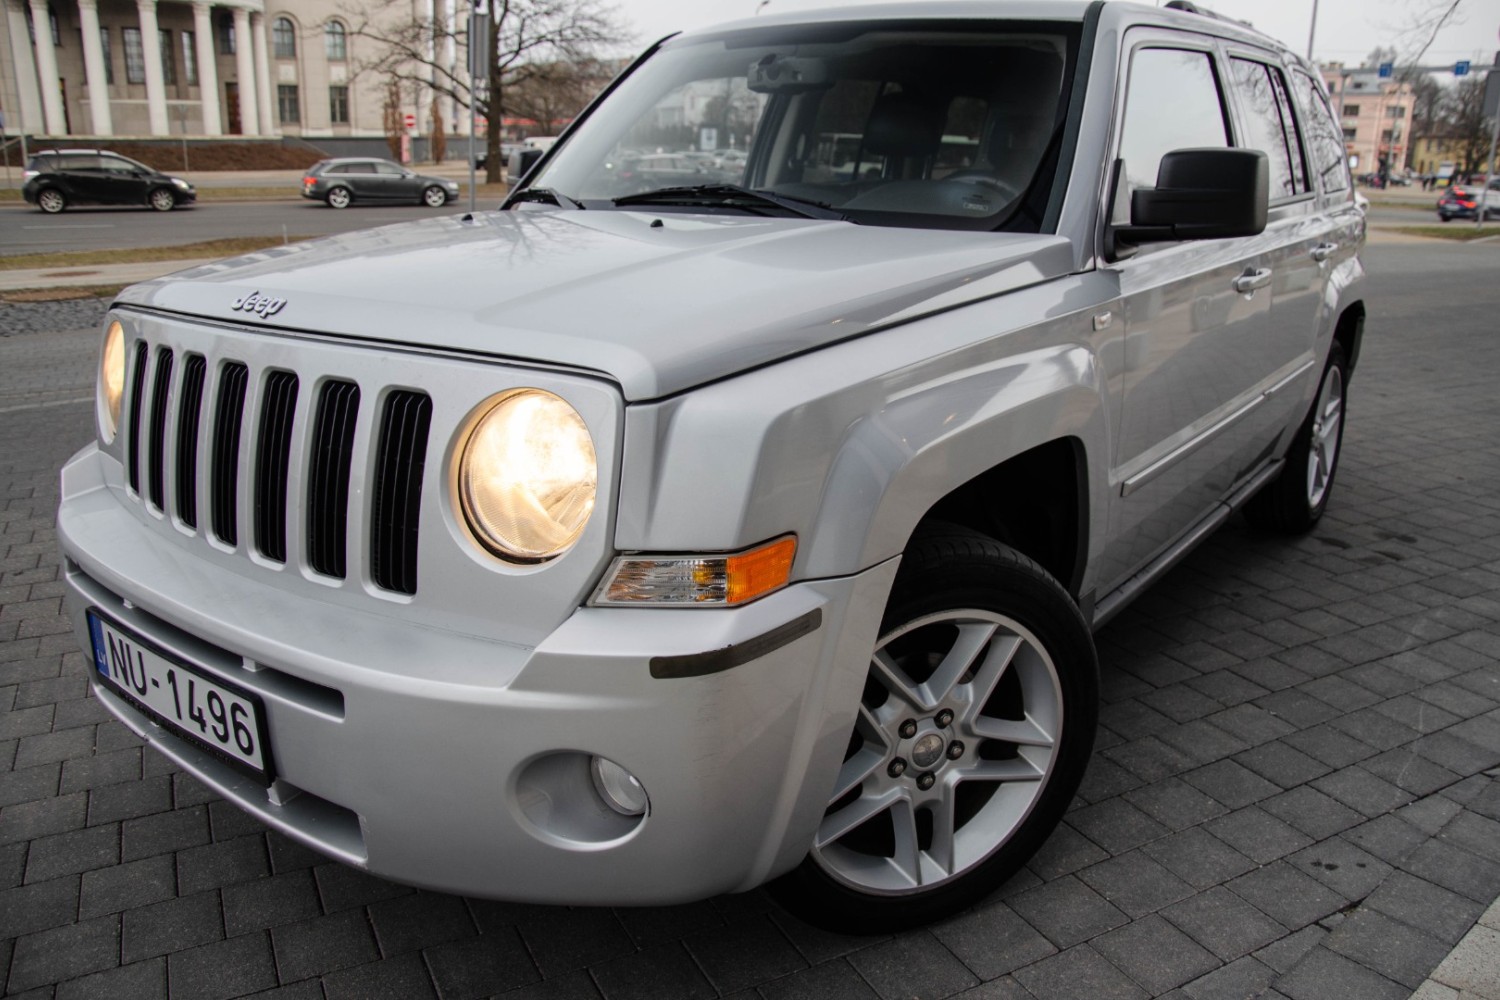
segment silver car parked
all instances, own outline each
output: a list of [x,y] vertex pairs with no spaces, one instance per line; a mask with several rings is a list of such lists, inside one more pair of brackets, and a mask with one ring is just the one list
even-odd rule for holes
[[[266,251],[129,288],[116,299],[102,334],[97,438],[64,467],[59,525],[70,609],[102,703],[156,748],[270,826],[355,867],[438,890],[560,904],[667,904],[763,885],[815,923],[864,932],[932,920],[983,897],[1021,867],[1060,821],[1091,757],[1099,686],[1093,632],[1237,509],[1270,529],[1308,531],[1328,509],[1363,323],[1363,230],[1336,120],[1315,70],[1254,30],[1183,4],[934,1],[760,17],[659,42],[587,110],[496,212],[439,218]],[[736,177],[620,191],[617,166],[628,151],[722,148],[745,149]]]

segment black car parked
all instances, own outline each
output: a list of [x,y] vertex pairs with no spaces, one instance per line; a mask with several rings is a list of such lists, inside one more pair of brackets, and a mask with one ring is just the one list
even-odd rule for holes
[[67,149],[40,152],[32,156],[23,175],[23,198],[46,213],[56,214],[73,204],[113,204],[149,206],[159,211],[169,211],[181,204],[190,204],[196,200],[196,189],[188,182],[110,151],[94,149]]
[[356,202],[394,202],[426,205],[435,209],[458,197],[459,189],[455,181],[418,174],[394,162],[377,158],[334,158],[320,161],[308,169],[303,177],[301,194],[306,198],[325,201],[332,208],[343,209]]

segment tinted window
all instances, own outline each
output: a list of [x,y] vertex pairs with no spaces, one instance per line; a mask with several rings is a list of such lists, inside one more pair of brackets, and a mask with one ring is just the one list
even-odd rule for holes
[[68,171],[80,171],[84,170],[95,171],[101,170],[100,157],[92,154],[72,154],[59,157],[57,169]]
[[[1228,147],[1229,138],[1220,91],[1210,56],[1207,52],[1159,48],[1138,49],[1132,56],[1120,151],[1130,189],[1155,186],[1160,160],[1165,153],[1183,148]],[[1128,212],[1128,196],[1121,207]]]
[[1320,178],[1325,192],[1346,191],[1349,186],[1348,172],[1345,148],[1340,129],[1334,122],[1331,109],[1318,86],[1310,76],[1299,71],[1294,76],[1297,93],[1304,113],[1302,118],[1307,125],[1308,151],[1312,174]]
[[403,175],[404,171],[402,168],[393,164],[382,162],[373,163],[373,172],[383,175]]
[[1236,58],[1231,60],[1232,70],[1245,119],[1246,133],[1242,146],[1264,151],[1268,157],[1270,173],[1269,196],[1272,201],[1294,195],[1306,187],[1304,182],[1299,188],[1299,171],[1294,169],[1292,151],[1283,124],[1276,90],[1270,74],[1270,67],[1258,62]]

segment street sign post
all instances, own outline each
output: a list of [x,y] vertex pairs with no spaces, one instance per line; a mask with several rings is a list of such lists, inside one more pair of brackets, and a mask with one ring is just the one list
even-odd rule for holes
[[412,113],[405,113],[403,120],[404,128],[409,131],[415,129],[417,122],[416,115]]
[[1463,60],[1455,63],[1453,71],[1453,75],[1457,77],[1465,76],[1469,73],[1471,66],[1470,60]]
[[1378,77],[1384,79],[1393,77],[1394,67],[1393,62],[1384,62],[1378,65]]

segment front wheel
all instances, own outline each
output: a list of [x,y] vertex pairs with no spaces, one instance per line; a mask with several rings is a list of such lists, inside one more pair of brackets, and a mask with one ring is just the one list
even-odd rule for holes
[[1290,447],[1282,472],[1246,503],[1244,510],[1247,519],[1256,526],[1294,534],[1309,531],[1323,515],[1331,492],[1341,449],[1349,368],[1343,346],[1334,340],[1319,388],[1318,395]]
[[46,188],[37,195],[37,207],[46,214],[59,214],[67,207],[67,200],[63,193],[55,188]]
[[351,193],[347,188],[341,187],[334,187],[327,194],[325,200],[330,207],[337,209],[343,209],[348,207],[352,201],[352,197]]
[[447,193],[441,186],[433,185],[428,187],[423,191],[422,200],[425,205],[432,208],[436,208],[441,207],[446,204],[448,199]]
[[1021,868],[1059,822],[1087,767],[1097,718],[1098,666],[1089,628],[1064,589],[1034,562],[983,534],[940,524],[917,533],[904,556],[871,661],[845,757],[807,860],[770,887],[780,901],[808,922],[849,934],[888,931],[949,915],[990,893]]
[[157,188],[151,192],[148,201],[149,205],[154,209],[161,212],[172,211],[176,206],[176,199],[172,192],[165,188]]

